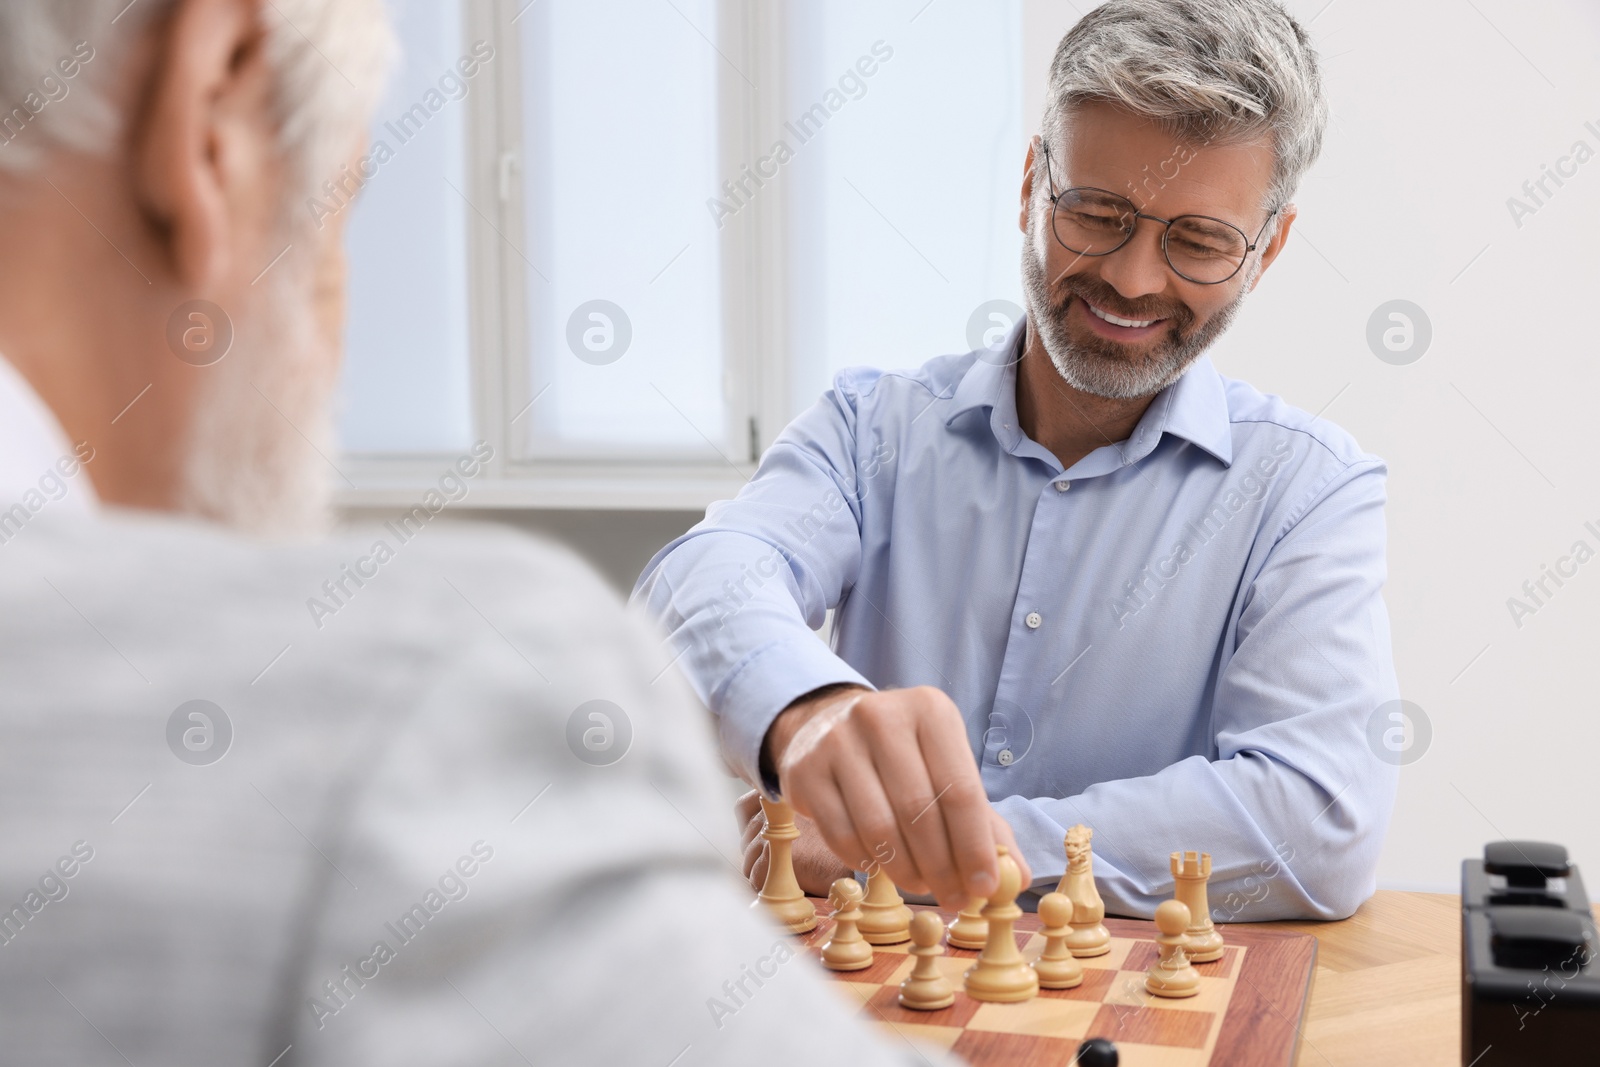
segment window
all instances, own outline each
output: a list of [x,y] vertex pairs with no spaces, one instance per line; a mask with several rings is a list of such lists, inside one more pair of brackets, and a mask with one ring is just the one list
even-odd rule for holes
[[438,113],[413,111],[462,53],[463,28],[459,3],[413,0],[395,7],[396,28],[405,52],[368,137],[370,150],[385,144],[395,155],[372,175],[349,210],[349,310],[339,433],[346,452],[360,454],[451,452],[469,446],[473,439],[470,397],[466,204],[455,190],[466,187],[466,98],[447,101]]
[[[1021,0],[978,3],[710,0],[396,0],[407,60],[375,122],[373,140],[408,137],[351,210],[352,289],[342,431],[350,503],[398,503],[474,440],[488,440],[498,458],[475,490],[475,503],[536,507],[697,508],[739,489],[763,447],[848,364],[908,366],[967,347],[977,309],[1019,299],[1015,200],[1023,154]],[[415,129],[401,122],[462,56],[478,56],[478,72]]]
[[673,4],[615,0],[587,0],[583,3],[540,2],[520,20],[523,236],[530,263],[521,264],[528,328],[516,358],[528,360],[533,403],[515,426],[518,452],[526,456],[642,456],[726,449],[734,435],[724,386],[720,235],[701,202],[718,181],[718,56],[698,34],[716,28],[716,0],[674,0]]
[[834,372],[848,365],[916,366],[939,354],[969,351],[968,322],[977,308],[994,299],[1019,304],[1021,236],[1016,223],[1025,142],[1022,133],[1021,15],[1017,2],[919,5],[817,0],[786,9],[787,112],[798,117],[839,91],[847,101],[814,137],[798,147],[788,172],[787,239],[783,257],[788,284],[791,415],[827,389]]

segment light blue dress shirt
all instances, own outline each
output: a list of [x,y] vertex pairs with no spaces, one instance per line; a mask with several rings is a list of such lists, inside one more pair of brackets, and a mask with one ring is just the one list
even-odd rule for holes
[[[726,757],[743,778],[757,782],[760,744],[774,717],[794,699],[828,683],[940,687],[960,707],[991,803],[1011,824],[1042,893],[1064,872],[1063,833],[1076,822],[1092,827],[1097,885],[1111,912],[1146,916],[1174,890],[1169,853],[1196,849],[1213,855],[1210,906],[1218,921],[1345,917],[1370,895],[1396,786],[1396,767],[1378,755],[1368,725],[1397,692],[1385,605],[1385,465],[1337,427],[1219,374],[1204,356],[1152,401],[1129,440],[1099,447],[1068,469],[1019,427],[1015,396],[1022,325],[1002,345],[903,371],[851,368],[767,450],[751,483],[651,560],[634,593],[668,631],[686,674],[717,718]],[[812,632],[836,609],[831,649]]]

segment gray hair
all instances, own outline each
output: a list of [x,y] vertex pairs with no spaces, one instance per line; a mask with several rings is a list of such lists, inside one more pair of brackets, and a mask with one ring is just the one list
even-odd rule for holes
[[[123,65],[143,31],[170,17],[177,0],[0,0],[0,172],[24,173],[35,167],[53,146],[91,153],[103,152],[123,132],[123,101],[113,101]],[[300,190],[313,189],[348,157],[377,104],[396,45],[382,0],[275,0],[261,7],[267,61],[276,75],[275,100],[282,147],[291,167],[290,181]]]
[[1090,100],[1110,101],[1158,121],[1175,133],[1208,142],[1231,143],[1270,134],[1277,158],[1266,207],[1273,211],[1290,202],[1302,178],[1320,153],[1328,112],[1317,55],[1305,30],[1276,0],[1110,0],[1081,19],[1060,42],[1052,62],[1044,129],[1057,130],[1074,105]]

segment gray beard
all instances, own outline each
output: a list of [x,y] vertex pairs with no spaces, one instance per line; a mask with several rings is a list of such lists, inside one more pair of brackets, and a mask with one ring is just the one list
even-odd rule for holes
[[1089,395],[1118,401],[1152,397],[1177,379],[1232,324],[1260,270],[1260,259],[1255,260],[1236,299],[1206,320],[1189,337],[1182,337],[1176,324],[1144,356],[1130,359],[1128,347],[1101,338],[1085,343],[1072,339],[1065,320],[1074,294],[1070,288],[1074,276],[1061,279],[1069,288],[1057,298],[1053,296],[1045,257],[1042,246],[1049,238],[1036,235],[1038,213],[1032,213],[1022,253],[1023,292],[1028,318],[1058,373],[1073,388]]
[[331,485],[326,465],[336,455],[332,411],[338,366],[319,331],[312,306],[312,266],[288,257],[259,285],[260,293],[236,318],[233,348],[220,362],[200,370],[205,375],[189,435],[179,506],[185,512],[207,518],[249,535],[269,539],[302,539],[325,533],[331,524]]

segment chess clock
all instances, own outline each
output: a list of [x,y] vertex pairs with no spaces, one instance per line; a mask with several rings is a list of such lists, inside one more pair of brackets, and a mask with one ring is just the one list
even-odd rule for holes
[[1464,860],[1462,871],[1462,1064],[1477,1067],[1504,1067],[1600,1061],[1600,939],[1583,882],[1561,845],[1527,841],[1498,841],[1487,846],[1481,859]]

